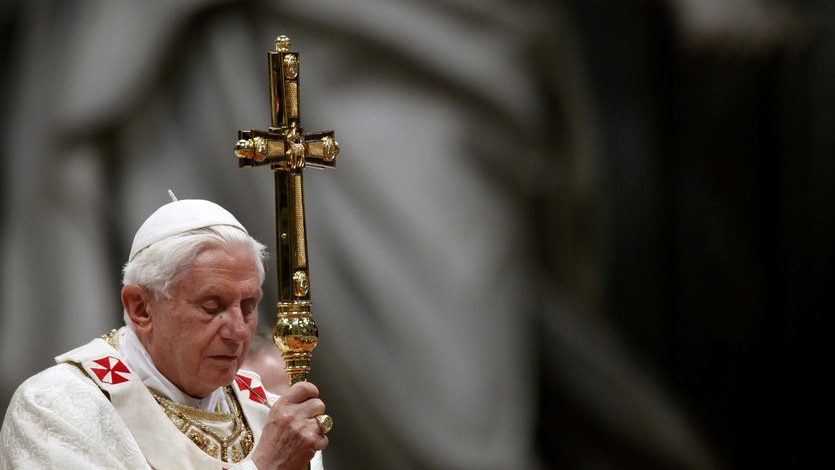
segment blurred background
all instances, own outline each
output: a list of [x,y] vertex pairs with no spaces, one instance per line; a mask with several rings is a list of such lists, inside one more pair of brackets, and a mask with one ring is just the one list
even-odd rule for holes
[[[341,0],[212,1],[7,0],[0,2],[0,128],[2,167],[0,254],[0,411],[21,380],[51,364],[53,357],[121,325],[120,273],[136,228],[175,191],[179,198],[207,198],[227,207],[261,240],[274,247],[272,174],[266,169],[239,170],[232,152],[238,129],[265,129],[269,124],[266,54],[278,34],[288,34],[301,55],[301,117],[306,132],[334,129],[342,150],[336,170],[305,172],[313,310],[321,334],[311,373],[336,421],[324,462],[329,469],[635,469],[814,468],[824,463],[824,438],[808,425],[823,422],[822,360],[831,337],[818,320],[832,313],[835,114],[835,3],[822,0]],[[275,271],[269,272],[259,318],[274,323]]]

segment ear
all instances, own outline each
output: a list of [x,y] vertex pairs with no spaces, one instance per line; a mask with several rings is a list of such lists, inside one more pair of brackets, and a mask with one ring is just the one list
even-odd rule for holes
[[148,290],[140,286],[132,284],[126,284],[122,289],[121,296],[123,305],[129,319],[132,323],[135,331],[139,332],[150,328],[151,322],[151,317],[149,309],[149,303],[151,299],[151,295]]

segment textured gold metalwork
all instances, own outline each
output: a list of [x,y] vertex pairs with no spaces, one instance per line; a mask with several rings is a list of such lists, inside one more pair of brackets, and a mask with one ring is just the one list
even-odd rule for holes
[[338,142],[336,142],[334,138],[330,136],[327,136],[322,139],[323,152],[322,154],[324,161],[331,162],[335,159],[339,152],[339,147]]
[[288,36],[284,35],[279,35],[275,41],[275,50],[278,52],[289,52],[292,46],[291,40]]
[[282,353],[285,363],[285,369],[292,383],[306,380],[310,369],[310,360],[312,356],[312,352],[318,344],[318,329],[310,314],[310,301],[295,301],[291,302],[278,302],[277,321],[273,331],[274,343]]
[[285,94],[286,92],[285,102],[286,110],[288,118],[297,119],[299,116],[298,91],[298,84],[295,82],[287,82]]
[[294,266],[297,268],[303,268],[307,267],[307,259],[305,229],[304,210],[304,197],[303,192],[302,177],[300,173],[292,174],[291,183],[291,188],[292,206],[295,210],[291,216],[294,218],[295,237],[296,245],[294,260]]
[[327,434],[331,430],[333,426],[333,420],[329,415],[325,414],[320,414],[315,417],[318,425],[323,434]]
[[286,164],[289,169],[300,169],[304,168],[306,161],[305,155],[307,154],[305,147],[304,137],[297,132],[295,128],[291,128],[286,134]]
[[252,139],[239,139],[236,143],[234,151],[236,156],[240,159],[254,160],[254,143]]
[[101,338],[106,342],[112,347],[117,350],[119,349],[119,337],[121,332],[127,327],[123,326],[118,329],[113,329],[108,333],[101,336]]
[[283,67],[284,77],[291,80],[297,78],[299,73],[299,63],[298,56],[294,54],[288,54],[284,56]]
[[[230,389],[225,387],[226,399],[232,413],[212,412],[186,406],[176,403],[152,389],[152,394],[173,424],[204,452],[213,457],[229,463],[238,463],[252,450],[254,442],[252,432],[243,416],[238,403]],[[224,426],[231,428],[227,435],[221,435],[218,428]],[[209,423],[215,423],[214,427]]]
[[[238,158],[240,167],[257,166],[263,164],[269,164],[278,169],[298,170],[308,166],[316,168],[330,168],[335,166],[335,160],[341,150],[338,142],[334,139],[332,131],[315,133],[307,135],[301,134],[298,128],[292,127],[285,131],[271,129],[269,132],[251,131],[241,131],[242,136],[252,133],[259,132],[263,134],[241,139],[236,142],[234,152]],[[281,135],[280,139],[270,134]]]
[[283,152],[284,146],[284,142],[277,142],[268,140],[260,136],[256,136],[249,139],[239,139],[235,146],[235,154],[240,159],[252,160],[257,163],[264,162],[269,155],[274,154],[280,151]]
[[[268,149],[269,155],[279,155],[285,153],[285,142],[273,140],[269,141]],[[265,160],[255,160],[259,162],[263,162]]]
[[294,273],[293,282],[294,294],[298,297],[305,297],[309,292],[309,278],[306,272],[302,270],[299,270]]

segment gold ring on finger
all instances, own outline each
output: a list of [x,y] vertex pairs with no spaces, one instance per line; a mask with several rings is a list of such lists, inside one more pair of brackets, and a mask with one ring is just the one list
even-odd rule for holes
[[325,414],[321,414],[314,417],[319,427],[323,434],[328,433],[332,429],[333,425],[333,420],[329,415]]

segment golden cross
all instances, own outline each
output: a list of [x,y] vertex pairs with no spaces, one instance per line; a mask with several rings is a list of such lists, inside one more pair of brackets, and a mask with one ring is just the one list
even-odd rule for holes
[[303,169],[307,166],[322,168],[334,167],[339,148],[332,131],[304,134],[299,118],[299,53],[290,51],[291,43],[287,36],[279,36],[275,41],[275,51],[268,52],[271,113],[271,126],[267,131],[255,130],[239,131],[235,151],[240,167],[270,166],[274,173],[277,251],[278,303],[277,321],[273,332],[276,345],[282,352],[291,383],[306,380],[312,351],[318,340],[318,330],[310,315],[310,288],[303,192]]

